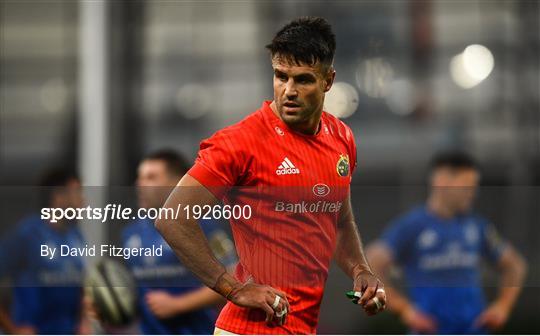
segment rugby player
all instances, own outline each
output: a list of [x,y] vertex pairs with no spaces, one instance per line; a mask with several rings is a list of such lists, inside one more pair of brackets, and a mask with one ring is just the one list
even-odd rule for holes
[[[122,235],[123,246],[130,248],[157,246],[163,246],[163,255],[159,257],[153,256],[139,256],[128,259],[127,263],[136,279],[139,295],[138,307],[141,315],[139,326],[143,334],[211,334],[214,328],[214,322],[217,315],[215,306],[223,301],[222,297],[201,283],[183,266],[155,228],[151,219],[137,219],[125,228]],[[149,155],[140,163],[137,176],[138,198],[139,206],[143,208],[159,208],[178,181],[185,173],[189,167],[183,157],[171,150],[160,150]],[[233,243],[216,220],[200,220],[200,224],[209,240],[213,251],[221,262],[231,268],[236,262]]]
[[[389,309],[399,315],[408,328],[414,333],[467,334],[481,334],[501,328],[507,320],[518,297],[525,275],[526,265],[524,260],[509,243],[503,240],[488,221],[471,210],[480,177],[479,170],[471,157],[462,152],[452,151],[439,154],[434,158],[431,169],[431,191],[426,204],[415,208],[392,223],[379,240],[368,248],[369,259],[375,269],[383,276],[395,263],[403,268],[409,293],[408,299],[394,288],[388,288]],[[502,279],[498,297],[487,306],[481,287],[481,260],[487,260],[498,267]]]
[[238,123],[221,130],[202,142],[195,164],[180,181],[165,203],[165,208],[176,208],[178,204],[193,206],[217,205],[222,200],[225,205],[248,206],[252,211],[230,220],[240,262],[232,275],[212,254],[201,228],[187,213],[177,221],[163,219],[156,221],[157,228],[185,265],[206,284],[228,300],[216,323],[215,333],[254,334],[312,334],[316,332],[321,301],[332,257],[352,280],[351,288],[362,295],[358,302],[370,316],[384,310],[386,298],[382,282],[373,274],[366,260],[350,204],[350,182],[356,163],[356,148],[353,134],[347,125],[323,110],[324,96],[332,86],[335,76],[333,61],[336,44],[331,27],[325,19],[316,17],[303,17],[290,22],[279,31],[267,48],[270,52],[273,75],[274,100],[263,102],[259,109]]
[[[84,246],[85,242],[76,221],[60,220],[54,223],[40,218],[39,213],[25,217],[11,233],[7,234],[0,243],[0,278],[7,277],[13,281],[13,298],[9,314],[5,311],[1,312],[0,325],[6,332],[17,334],[77,334],[87,331],[86,321],[83,317],[82,273],[84,266],[83,256],[45,257],[41,255],[42,245],[59,249],[61,245],[80,247]],[[57,208],[81,208],[83,201],[80,182],[75,174],[64,169],[52,169],[44,174],[41,182],[43,197],[43,206]]]

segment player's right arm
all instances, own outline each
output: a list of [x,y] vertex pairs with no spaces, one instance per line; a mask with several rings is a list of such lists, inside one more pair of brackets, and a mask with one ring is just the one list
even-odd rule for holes
[[[234,278],[218,260],[213,253],[203,232],[197,220],[184,214],[175,219],[157,219],[156,228],[164,238],[185,266],[197,276],[204,284],[235,304],[242,307],[260,309],[265,310],[267,322],[273,321],[276,313],[284,310],[291,311],[285,293],[268,286],[252,283],[241,283]],[[197,180],[187,173],[174,188],[163,208],[177,209],[180,204],[182,208],[187,205],[191,208],[196,205],[203,207],[207,205],[213,206],[219,202],[215,196]],[[284,323],[285,318],[278,318],[277,324]],[[280,296],[281,300],[276,300],[276,296]],[[273,304],[278,301],[277,305]]]
[[383,241],[377,241],[368,247],[366,253],[371,266],[375,273],[379,275],[381,279],[386,285],[385,289],[389,300],[387,305],[388,309],[398,315],[406,326],[415,332],[432,334],[436,333],[437,325],[435,320],[414,307],[412,303],[392,285],[389,276],[390,271],[394,265],[393,254],[389,247]]

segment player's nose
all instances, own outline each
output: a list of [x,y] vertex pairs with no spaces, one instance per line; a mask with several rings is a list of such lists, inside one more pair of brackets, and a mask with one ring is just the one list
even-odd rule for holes
[[285,88],[285,95],[286,95],[288,99],[293,98],[295,98],[298,94],[296,87],[293,80],[289,80],[286,85]]

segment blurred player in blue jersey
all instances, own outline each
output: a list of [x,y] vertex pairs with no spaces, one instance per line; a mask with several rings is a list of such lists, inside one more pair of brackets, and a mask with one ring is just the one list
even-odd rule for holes
[[[163,255],[159,257],[133,257],[128,260],[128,264],[136,279],[139,289],[139,307],[141,314],[141,329],[144,334],[212,334],[216,317],[215,305],[222,302],[221,296],[205,286],[180,263],[177,257],[154,227],[154,221],[149,219],[138,219],[124,230],[122,237],[124,247],[133,248],[163,245]],[[186,172],[189,167],[183,158],[173,151],[163,150],[146,157],[139,165],[137,181],[139,206],[143,208],[160,208],[173,188]],[[217,222],[210,220],[201,220],[200,224],[218,258],[226,265],[232,266],[236,261],[233,243]]]
[[[445,152],[434,158],[431,169],[431,190],[426,204],[416,208],[394,221],[377,242],[370,246],[368,255],[372,266],[381,275],[386,275],[394,263],[403,269],[409,294],[408,299],[394,288],[386,287],[389,300],[388,308],[400,316],[402,320],[413,333],[468,334],[482,334],[501,328],[507,320],[520,292],[526,271],[526,262],[509,243],[501,239],[491,224],[485,219],[471,211],[480,176],[478,169],[472,158],[462,152]],[[487,306],[482,290],[480,264],[483,259],[497,266],[502,280],[497,298]]]
[[[36,214],[23,219],[14,230],[6,235],[0,243],[0,278],[9,277],[13,288],[11,308],[9,314],[3,306],[0,321],[3,331],[16,334],[72,334],[81,332],[82,296],[82,279],[83,261],[82,257],[66,256],[58,257],[61,244],[65,244],[71,247],[83,247],[85,243],[75,221],[59,220],[54,223],[41,219],[40,215]],[[41,185],[44,193],[43,207],[65,208],[82,206],[81,186],[79,180],[74,174],[61,169],[51,171],[44,175]],[[57,249],[56,256],[52,259],[48,256],[41,256],[41,245]]]

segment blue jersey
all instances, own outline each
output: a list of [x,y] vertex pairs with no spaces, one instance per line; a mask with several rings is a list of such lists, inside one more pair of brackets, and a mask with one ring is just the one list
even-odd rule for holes
[[[11,316],[16,325],[33,326],[39,334],[71,334],[76,332],[80,320],[82,296],[82,272],[84,263],[82,257],[66,256],[59,257],[60,246],[64,244],[73,247],[84,247],[84,241],[77,227],[73,225],[62,231],[55,229],[36,215],[25,219],[10,233],[3,239],[0,245],[0,278],[7,277],[11,278],[14,288]],[[53,259],[41,255],[41,245],[58,249]]]
[[480,264],[483,258],[497,263],[505,246],[491,225],[482,217],[472,214],[461,215],[451,219],[441,219],[422,206],[417,208],[395,221],[383,234],[382,240],[392,251],[394,260],[403,268],[411,299],[416,307],[434,317],[438,324],[438,333],[450,334],[473,333],[484,333],[485,330],[474,329],[474,321],[485,307],[485,300],[481,286]]
[[[217,314],[215,310],[210,308],[179,315],[168,319],[158,319],[151,311],[145,301],[146,294],[153,290],[161,290],[173,295],[180,295],[200,288],[204,285],[186,268],[182,265],[173,251],[155,228],[153,222],[149,220],[137,220],[125,229],[122,236],[123,246],[130,248],[150,247],[155,246],[163,246],[162,256],[148,256],[132,257],[126,261],[137,282],[139,293],[139,309],[141,316],[141,328],[143,333],[148,334],[212,334]],[[214,252],[223,264],[229,266],[236,262],[233,243],[219,226],[218,222],[201,220],[200,224]]]

